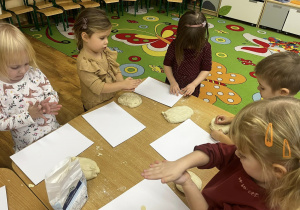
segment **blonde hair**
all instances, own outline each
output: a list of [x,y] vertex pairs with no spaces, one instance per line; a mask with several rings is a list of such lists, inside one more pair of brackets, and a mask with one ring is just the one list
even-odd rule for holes
[[286,51],[288,52],[283,52],[275,53],[263,59],[256,65],[255,70],[255,74],[262,79],[267,82],[267,84],[271,87],[273,92],[278,90],[282,88],[287,88],[290,92],[291,95],[295,95],[300,89],[300,57],[297,53]]
[[84,31],[90,38],[94,32],[100,32],[108,30],[112,28],[112,25],[110,21],[103,10],[94,8],[88,8],[83,10],[82,10],[76,19],[74,25],[73,29],[75,37],[77,41],[77,47],[80,51],[83,47],[83,41],[81,36]]
[[7,70],[10,64],[13,64],[19,61],[19,60],[23,58],[24,60],[24,52],[28,55],[30,67],[31,66],[35,68],[33,69],[37,68],[35,52],[31,44],[27,38],[25,36],[18,28],[11,24],[5,23],[0,23],[0,75],[7,78],[8,76]]
[[184,56],[184,49],[193,49],[196,51],[195,58],[200,52],[201,54],[202,49],[208,41],[209,38],[208,25],[206,18],[203,13],[192,10],[185,12],[180,19],[178,25],[176,37],[175,48],[175,53],[176,59],[178,66],[180,65],[183,60]]
[[[282,165],[287,169],[287,173],[281,178],[275,178],[275,173],[271,182],[267,183],[267,203],[270,208],[289,209],[295,209],[300,206],[300,100],[290,97],[276,97],[271,99],[258,101],[250,104],[245,107],[237,114],[232,123],[229,135],[239,150],[243,152],[250,152],[259,161],[263,168],[263,174],[267,177],[273,170],[272,164],[276,163]],[[270,122],[272,123],[273,131],[273,143],[271,147],[266,146],[265,141],[265,135]],[[283,154],[283,149],[285,146],[286,152],[290,151],[291,156],[289,157]],[[289,149],[284,143],[284,139],[288,141]]]

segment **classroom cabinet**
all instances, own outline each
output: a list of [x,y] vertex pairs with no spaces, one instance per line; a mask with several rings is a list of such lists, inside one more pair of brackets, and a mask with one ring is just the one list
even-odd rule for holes
[[244,21],[249,23],[256,24],[258,23],[263,7],[264,3],[263,1],[255,0],[222,0],[221,3],[219,11],[219,15]]
[[300,35],[300,26],[299,22],[300,18],[300,9],[292,9],[292,7],[289,11],[282,29],[282,31],[298,35]]
[[274,3],[270,2],[267,2],[264,11],[262,15],[261,20],[259,25],[268,27],[279,30],[282,30],[286,18],[288,13],[289,13],[290,7],[279,4]]

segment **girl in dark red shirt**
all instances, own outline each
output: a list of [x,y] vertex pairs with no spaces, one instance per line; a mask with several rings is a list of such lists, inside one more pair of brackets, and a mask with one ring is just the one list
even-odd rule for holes
[[[233,120],[229,135],[236,145],[229,145],[220,143],[214,144],[207,144],[196,146],[195,151],[176,161],[158,161],[151,165],[149,169],[145,170],[142,174],[146,179],[160,179],[164,183],[172,181],[182,186],[189,205],[190,209],[205,209],[248,210],[252,209],[263,210],[291,210],[298,209],[300,205],[300,106],[300,100],[290,97],[278,97],[270,99],[258,101],[248,105],[240,111]],[[186,170],[196,166],[200,169],[206,169],[216,167],[220,170],[205,187],[201,192],[193,182]]]
[[208,41],[209,35],[208,28],[208,24],[205,17],[201,12],[193,11],[187,11],[179,20],[176,38],[169,46],[164,61],[164,70],[167,76],[166,83],[170,84],[170,93],[178,95],[178,94],[199,96],[200,92],[200,83],[205,80],[209,73],[212,65],[211,46]]

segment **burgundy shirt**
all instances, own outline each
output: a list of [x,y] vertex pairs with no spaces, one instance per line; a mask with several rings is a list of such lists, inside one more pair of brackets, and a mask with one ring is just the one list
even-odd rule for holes
[[[195,50],[188,49],[184,49],[184,58],[182,62],[178,68],[176,60],[175,53],[175,39],[169,46],[163,64],[172,68],[172,72],[176,81],[181,89],[185,87],[189,84],[195,80],[201,71],[210,71],[212,64],[211,45],[207,42],[203,48],[200,54],[195,58]],[[192,95],[198,97],[200,93],[200,83],[195,89]],[[165,83],[170,84],[167,77]]]
[[208,204],[210,210],[222,209],[227,210],[248,210],[252,209],[263,210],[268,210],[265,204],[265,189],[256,184],[250,176],[245,172],[239,158],[235,154],[236,147],[233,145],[228,145],[220,143],[215,144],[207,144],[196,146],[193,150],[200,150],[207,154],[210,159],[209,163],[204,166],[198,167],[200,169],[207,169],[216,167],[220,170],[210,181],[203,190],[202,193]]

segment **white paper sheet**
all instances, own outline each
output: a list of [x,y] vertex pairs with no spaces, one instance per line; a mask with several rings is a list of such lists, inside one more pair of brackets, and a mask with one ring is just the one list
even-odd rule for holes
[[1,187],[0,188],[0,210],[8,210],[7,198],[6,187],[7,186],[3,186]]
[[208,143],[216,143],[216,141],[211,138],[209,133],[208,133],[192,121],[189,119],[184,122],[169,132],[150,144],[157,152],[167,160],[174,161],[192,152],[195,146],[198,145]]
[[67,157],[71,157],[76,156],[82,152],[94,143],[91,141],[70,125],[66,124],[41,139],[25,148],[19,152],[10,157],[35,185],[44,180],[45,174],[55,166],[59,162]]
[[135,92],[146,97],[168,106],[171,107],[183,96],[180,93],[178,96],[171,94],[170,93],[170,85],[167,84],[154,79],[150,77],[149,77],[141,83],[135,90]]
[[119,209],[124,210],[187,210],[189,209],[172,190],[171,190],[167,184],[162,184],[160,180],[144,180],[139,183],[100,209],[103,210],[115,210]]
[[86,114],[82,115],[82,116],[101,136],[113,147],[114,147],[125,141],[138,133],[143,130],[145,126],[133,117],[114,102],[112,102],[104,106]]

